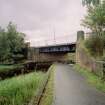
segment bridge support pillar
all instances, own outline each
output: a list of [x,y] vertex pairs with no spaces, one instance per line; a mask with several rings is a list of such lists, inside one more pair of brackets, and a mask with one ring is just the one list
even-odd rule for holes
[[84,40],[85,35],[84,37],[84,31],[79,31],[77,32],[77,36],[76,49],[76,62],[78,65],[79,61],[79,49],[80,43],[83,39]]

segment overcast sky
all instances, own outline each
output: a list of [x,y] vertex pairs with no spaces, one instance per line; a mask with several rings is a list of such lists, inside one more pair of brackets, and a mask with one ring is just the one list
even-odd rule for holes
[[[1,26],[5,27],[8,23],[10,21],[11,21],[16,24],[17,24],[18,30],[23,32],[26,33],[26,40],[30,41],[32,46],[33,45],[35,46],[44,45],[57,43],[61,43],[74,42],[76,38],[76,31],[83,29],[80,25],[82,19],[85,13],[85,8],[83,7],[81,1],[83,0],[0,0],[0,22]],[[54,32],[55,34],[55,39],[54,36]],[[53,40],[56,39],[56,41]]]

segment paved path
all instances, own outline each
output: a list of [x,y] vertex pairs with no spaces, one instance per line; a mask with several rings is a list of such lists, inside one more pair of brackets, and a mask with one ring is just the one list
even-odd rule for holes
[[74,71],[72,67],[67,65],[57,64],[56,64],[55,81],[55,96],[54,105],[105,105],[105,94],[97,90],[86,82],[85,78],[78,73],[79,72]]

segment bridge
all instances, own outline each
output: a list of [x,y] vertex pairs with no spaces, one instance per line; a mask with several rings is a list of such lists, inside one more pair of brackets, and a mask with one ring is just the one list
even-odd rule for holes
[[69,53],[70,54],[71,53],[75,53],[76,49],[76,43],[66,43],[62,44],[50,45],[47,46],[35,47],[30,47],[29,50],[28,55],[28,59],[29,61],[38,62],[54,62],[58,61],[61,62],[65,62],[69,61],[68,54]]
[[75,45],[77,44],[73,43],[66,43],[68,44],[55,45],[49,46],[39,47],[39,53],[64,53],[71,52],[75,52],[75,47],[76,49]]
[[28,53],[27,51],[27,59],[28,59],[26,63],[27,68],[28,67],[32,67],[34,70],[34,66],[36,69],[37,65],[41,65],[42,66],[43,64],[43,68],[45,65],[47,68],[47,65],[51,65],[54,62],[65,62],[69,63],[71,62],[76,63],[74,62],[79,62],[79,52],[78,54],[79,50],[78,52],[79,48],[78,50],[79,46],[79,40],[80,42],[83,38],[84,40],[84,32],[82,31],[78,31],[77,34],[77,41],[76,41],[73,43],[67,43],[59,44],[51,45],[43,46],[35,47],[31,47],[29,46],[31,45],[27,44]]

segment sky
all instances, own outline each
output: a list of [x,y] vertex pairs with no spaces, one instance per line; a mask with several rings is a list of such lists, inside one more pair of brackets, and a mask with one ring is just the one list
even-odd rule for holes
[[26,36],[25,40],[31,42],[31,46],[40,46],[56,44],[65,43],[70,43],[75,42],[76,38],[76,32],[79,30],[84,30],[84,29],[81,25],[80,27],[81,21],[86,13],[86,11],[81,2],[83,0],[0,0],[0,24],[2,27],[6,27],[10,20],[11,21],[17,25],[18,30],[26,34]]

